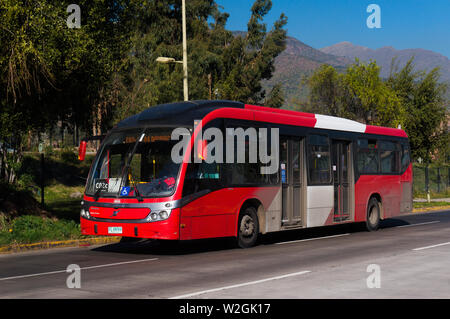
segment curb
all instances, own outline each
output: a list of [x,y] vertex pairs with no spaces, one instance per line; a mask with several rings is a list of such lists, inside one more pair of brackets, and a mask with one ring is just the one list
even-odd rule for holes
[[421,213],[434,211],[445,210],[450,210],[450,205],[445,205],[447,206],[438,206],[428,207],[418,208],[414,208],[412,212],[415,213]]
[[5,246],[0,246],[0,254],[4,254],[11,253],[21,252],[33,250],[48,249],[52,248],[73,247],[87,246],[100,244],[104,244],[115,243],[119,242],[121,237],[113,236],[106,237],[102,237],[73,240],[59,241],[43,242],[28,244],[16,244]]

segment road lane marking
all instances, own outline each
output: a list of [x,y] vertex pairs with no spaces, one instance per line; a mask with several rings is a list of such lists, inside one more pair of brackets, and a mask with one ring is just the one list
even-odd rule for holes
[[449,245],[450,243],[450,242],[445,242],[447,243],[444,243],[428,246],[412,249],[414,251],[418,251],[426,249],[438,247],[446,245]]
[[200,291],[188,294],[171,297],[168,299],[182,299],[200,295],[203,294],[220,291],[230,289],[237,288],[245,286],[257,284],[267,282],[269,281],[282,279],[290,277],[302,275],[308,273],[312,272],[310,271],[300,271],[302,272],[298,272],[277,276],[264,279],[248,282],[227,286],[212,289]]
[[[158,260],[158,258],[153,258],[149,259],[146,259],[130,261],[114,263],[101,265],[82,267],[81,266],[80,270],[85,270],[99,268],[115,266],[127,264]],[[23,275],[8,277],[0,278],[0,281],[3,281],[15,279],[19,279],[32,277],[49,275],[61,273],[65,273],[68,271],[64,270],[59,270],[55,271],[47,272],[40,273]]]
[[424,225],[438,223],[441,221],[429,221],[431,222],[418,223],[414,224],[410,224],[406,225],[396,226],[396,228],[410,227]]
[[321,237],[313,238],[298,240],[282,242],[277,243],[275,243],[279,245],[283,244],[286,244],[300,242],[316,240],[323,239],[339,237],[344,236],[350,235],[350,233],[347,233],[343,234],[336,235]]

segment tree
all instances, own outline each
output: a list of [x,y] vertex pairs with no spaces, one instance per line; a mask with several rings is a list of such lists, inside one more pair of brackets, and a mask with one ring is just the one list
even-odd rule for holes
[[[283,28],[287,21],[283,14],[270,31],[266,33],[266,26],[261,20],[271,9],[271,0],[259,0],[254,2],[247,32],[235,35],[225,28],[229,14],[220,11],[217,4],[210,0],[186,1],[187,20],[189,99],[228,99],[251,103],[264,103],[266,93],[261,86],[261,81],[271,77],[274,69],[274,59],[285,47],[286,32]],[[181,64],[168,65],[156,63],[156,57],[166,56],[182,60],[181,15],[180,1],[148,1],[145,7],[139,13],[138,23],[132,41],[132,49],[128,59],[127,72],[122,75],[120,100],[124,108],[117,109],[116,120],[129,116],[153,105],[183,100]],[[275,89],[273,99],[282,99],[281,92]]]
[[392,127],[396,127],[403,122],[404,113],[399,99],[396,94],[380,77],[380,68],[374,60],[367,63],[363,63],[356,59],[356,62],[348,67],[343,78],[343,83],[345,90],[343,98],[346,109],[348,114],[353,114],[353,117],[369,124]]
[[280,84],[276,84],[271,90],[264,103],[265,106],[275,108],[279,108],[283,105],[284,101],[284,95]]
[[307,79],[306,83],[309,89],[309,101],[308,110],[313,112],[357,120],[369,124],[396,127],[401,124],[404,118],[404,110],[400,104],[400,100],[396,94],[379,76],[380,68],[374,61],[365,64],[356,59],[355,63],[348,66],[345,73],[339,74],[336,69],[328,65],[323,65],[319,68]]
[[405,115],[404,128],[409,136],[412,155],[415,159],[422,158],[425,163],[431,163],[432,155],[436,149],[445,147],[449,140],[446,122],[446,102],[444,97],[447,87],[444,83],[439,83],[439,69],[435,68],[428,72],[422,71],[414,71],[414,65],[412,57],[401,70],[396,72],[392,72],[387,82],[401,100],[402,105],[405,109]]
[[344,107],[341,102],[342,98],[342,77],[335,68],[329,65],[323,64],[308,78],[306,79],[306,83],[309,88],[309,102],[308,111],[309,111],[321,114],[336,116],[345,116],[345,112]]
[[[127,0],[83,0],[76,2],[81,6],[82,20],[81,29],[69,29],[66,23],[67,14],[66,9],[71,1],[48,0],[30,1],[5,0],[0,3],[0,41],[2,45],[0,49],[0,119],[1,123],[0,140],[3,146],[0,150],[0,172],[2,179],[13,183],[15,178],[14,170],[21,161],[24,136],[34,132],[38,133],[48,131],[59,121],[64,126],[72,126],[89,128],[92,123],[98,128],[101,124],[96,124],[98,118],[104,116],[105,110],[112,99],[111,75],[120,68],[124,53],[128,51],[127,47],[126,34],[129,28],[125,14],[130,13]],[[15,150],[12,154],[6,152],[5,146],[7,142],[13,145]]]
[[251,9],[252,14],[247,27],[247,32],[245,36],[239,35],[235,37],[229,46],[225,47],[223,54],[224,60],[224,76],[219,82],[217,86],[219,91],[223,98],[231,99],[254,104],[260,103],[264,100],[265,92],[262,88],[261,81],[266,79],[270,79],[274,71],[274,63],[275,59],[285,48],[286,31],[282,28],[287,24],[287,17],[282,13],[279,18],[274,24],[270,32],[266,32],[266,24],[262,23],[263,18],[270,10],[272,4],[270,0],[256,0]]

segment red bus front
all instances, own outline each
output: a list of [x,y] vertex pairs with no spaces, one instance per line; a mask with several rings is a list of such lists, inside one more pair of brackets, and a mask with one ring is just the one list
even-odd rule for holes
[[129,237],[166,239],[180,239],[179,205],[177,189],[181,165],[171,160],[171,151],[176,141],[170,140],[172,128],[134,128],[114,131],[106,137],[92,165],[87,182],[81,210],[81,231],[83,235],[109,235]]

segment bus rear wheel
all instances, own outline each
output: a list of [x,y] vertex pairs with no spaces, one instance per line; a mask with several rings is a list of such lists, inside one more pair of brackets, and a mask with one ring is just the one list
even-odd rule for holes
[[247,248],[251,247],[255,245],[257,241],[259,233],[259,223],[257,215],[255,208],[250,206],[242,210],[239,216],[238,223],[237,245],[242,248]]
[[369,201],[367,210],[366,223],[366,227],[368,231],[375,231],[379,228],[381,212],[380,204],[378,200],[374,197],[372,197]]

